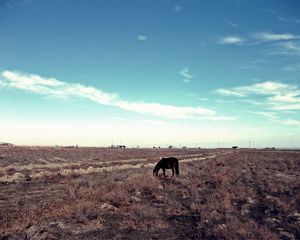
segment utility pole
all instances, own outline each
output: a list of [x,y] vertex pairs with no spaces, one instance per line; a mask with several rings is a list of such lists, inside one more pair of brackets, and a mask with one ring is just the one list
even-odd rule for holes
[[251,141],[249,141],[249,150],[251,147]]
[[291,136],[290,143],[290,149],[292,149],[293,145],[293,140]]

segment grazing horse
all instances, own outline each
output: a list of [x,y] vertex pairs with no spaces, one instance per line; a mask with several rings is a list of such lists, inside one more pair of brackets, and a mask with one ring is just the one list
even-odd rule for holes
[[179,163],[177,158],[173,157],[168,157],[170,158],[163,158],[158,162],[153,170],[153,175],[158,176],[158,173],[161,168],[163,172],[164,177],[165,175],[165,169],[171,169],[172,171],[172,176],[174,176],[174,171],[175,171],[177,178],[179,174]]

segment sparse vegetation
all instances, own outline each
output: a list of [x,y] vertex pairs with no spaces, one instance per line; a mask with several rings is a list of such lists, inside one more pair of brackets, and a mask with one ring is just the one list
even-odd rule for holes
[[[294,151],[233,150],[171,149],[91,149],[87,148],[57,149],[43,148],[31,149],[14,147],[13,150],[0,149],[1,160],[0,205],[0,239],[152,239],[160,238],[167,239],[300,239],[300,175],[300,152]],[[163,156],[174,156],[179,158],[181,174],[179,178],[171,178],[171,172],[167,172],[168,178],[152,177],[152,166]],[[92,166],[98,169],[106,168],[102,171],[86,171]],[[113,168],[125,163],[127,168]],[[60,174],[65,170],[70,170],[72,174]],[[21,177],[16,180],[11,180],[17,173]],[[21,159],[31,159],[23,165]]]

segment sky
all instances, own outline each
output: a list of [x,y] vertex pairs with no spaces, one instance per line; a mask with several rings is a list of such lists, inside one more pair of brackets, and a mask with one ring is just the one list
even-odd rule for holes
[[276,0],[209,0],[205,1],[191,0],[80,0],[0,0],[0,141],[23,145],[51,145],[108,146],[112,144],[122,144],[133,147],[169,146],[208,147],[229,147],[233,145],[244,147],[300,147],[300,2],[295,0],[280,1]]

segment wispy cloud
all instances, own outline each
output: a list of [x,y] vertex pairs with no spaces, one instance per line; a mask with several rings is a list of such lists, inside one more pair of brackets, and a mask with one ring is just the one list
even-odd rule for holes
[[279,46],[286,51],[286,54],[291,55],[300,55],[300,45],[294,42],[286,42],[284,43],[280,43]]
[[275,105],[271,108],[274,110],[281,110],[285,111],[294,110],[300,110],[300,103],[296,104],[292,103],[293,104],[289,103],[287,103],[285,104],[276,105],[274,104]]
[[143,35],[137,35],[137,39],[140,41],[145,41],[149,38],[147,36]]
[[274,119],[278,119],[278,117],[276,113],[274,112],[254,112],[255,114],[266,117],[269,119],[274,120]]
[[253,34],[253,37],[258,40],[264,42],[281,41],[285,41],[290,40],[299,39],[299,36],[289,33],[285,33],[279,34],[268,32],[260,32]]
[[300,64],[294,64],[296,65],[291,65],[283,68],[283,71],[290,72],[298,74],[300,74]]
[[184,78],[182,81],[184,83],[190,83],[191,81],[191,79]]
[[260,101],[252,99],[246,98],[244,98],[239,101],[242,102],[256,106],[263,105],[264,103]]
[[263,59],[259,59],[250,61],[248,63],[235,67],[238,69],[244,70],[253,69],[261,68],[263,64],[267,62],[267,60]]
[[259,95],[265,97],[266,104],[268,104],[269,108],[273,110],[300,110],[300,88],[296,85],[278,82],[272,81],[265,81],[267,82],[262,82],[244,86],[235,87],[227,89],[218,89],[214,92],[224,96],[241,97],[249,97],[253,95]]
[[68,97],[79,97],[88,99],[99,104],[113,106],[125,110],[145,114],[146,114],[174,119],[200,119],[223,120],[232,120],[232,117],[222,116],[217,115],[216,111],[214,110],[203,107],[177,106],[157,103],[146,103],[142,101],[129,101],[121,99],[118,94],[105,92],[100,89],[86,86],[76,83],[68,83],[52,78],[46,78],[33,74],[28,74],[20,72],[10,71],[2,71],[2,79],[0,86],[8,88],[12,88],[47,96]]
[[183,78],[187,78],[190,79],[194,77],[190,74],[190,70],[189,69],[185,67],[186,68],[184,68],[179,72],[181,76],[185,77]]
[[232,21],[228,20],[227,19],[227,23],[232,27],[235,28],[239,28],[240,26],[240,25]]
[[183,81],[184,83],[188,83],[192,81],[190,80],[195,76],[191,75],[191,74],[189,69],[185,67],[178,73],[184,78]]
[[181,5],[177,4],[176,4],[173,9],[176,13],[180,13],[182,10],[183,9]]
[[289,120],[285,120],[280,123],[287,125],[292,125],[299,126],[300,125],[300,121],[293,119],[287,119]]
[[270,8],[265,8],[261,9],[258,11],[263,12],[272,14],[276,14],[276,11]]
[[245,40],[242,38],[238,36],[225,36],[227,37],[223,37],[219,40],[219,44],[242,44]]
[[25,6],[26,5],[31,3],[33,1],[31,0],[10,0],[6,3],[6,7],[10,9],[12,8],[21,7]]
[[[242,37],[235,35],[225,36],[219,39],[218,44],[228,45],[251,46],[265,44],[270,44],[271,49],[266,49],[265,51],[271,54],[300,55],[300,47],[297,40],[300,40],[300,35],[296,35],[291,33],[283,33],[261,32],[255,32]],[[246,66],[245,69],[253,68],[253,66]]]
[[300,126],[300,121],[293,119],[286,119],[284,120],[280,119],[276,112],[254,112],[255,114],[260,115],[265,117],[269,120],[273,122],[274,122],[285,125]]
[[277,19],[280,21],[286,22],[290,22],[298,24],[300,24],[300,19],[291,18],[287,18],[279,17]]
[[246,95],[245,94],[240,92],[233,89],[234,90],[219,88],[221,89],[217,89],[216,92],[217,93],[224,96],[242,97],[246,97]]

